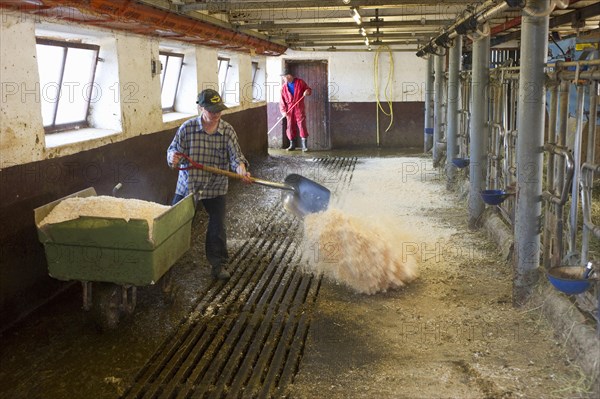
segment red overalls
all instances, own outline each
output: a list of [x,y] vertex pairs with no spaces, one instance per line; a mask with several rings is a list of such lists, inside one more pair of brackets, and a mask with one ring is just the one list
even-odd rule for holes
[[[280,111],[288,113],[287,118],[287,128],[286,135],[290,141],[295,139],[296,135],[296,131],[298,128],[301,138],[306,138],[309,136],[306,125],[306,120],[303,93],[307,90],[312,90],[302,79],[294,78],[294,95],[291,94],[287,86],[286,82],[283,83],[281,92]],[[298,101],[300,102],[290,110],[288,109]]]

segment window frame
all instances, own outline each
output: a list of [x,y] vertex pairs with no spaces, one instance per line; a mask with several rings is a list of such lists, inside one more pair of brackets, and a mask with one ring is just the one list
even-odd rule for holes
[[170,57],[176,57],[181,58],[181,64],[179,69],[175,91],[173,99],[172,107],[163,108],[161,103],[162,112],[164,113],[175,112],[175,103],[179,89],[179,85],[181,78],[182,71],[184,64],[184,60],[185,54],[181,53],[177,53],[168,51],[159,51],[159,56],[163,55],[167,56],[166,65],[162,66],[162,70],[165,73],[162,73],[161,86],[161,99],[162,97],[162,92],[164,85],[164,81],[166,78],[166,73],[169,60]]
[[228,72],[230,67],[231,67],[231,58],[224,57],[220,56],[218,56],[218,77],[220,74],[221,70],[221,66],[224,60],[225,62],[226,60],[226,66],[225,75],[222,82],[219,82],[220,86],[221,86],[219,92],[220,96],[223,97],[227,81]]
[[251,85],[252,89],[252,101],[256,102],[260,101],[260,99],[254,97],[254,87],[257,73],[260,68],[259,62],[257,61],[251,61],[252,73],[252,81]]
[[[52,124],[44,127],[45,134],[49,134],[90,127],[88,119],[90,110],[91,94],[95,82],[97,66],[100,59],[99,54],[101,46],[92,44],[71,42],[52,39],[41,37],[36,37],[36,45],[44,45],[64,48],[63,53],[60,75],[60,82],[58,82],[58,87],[57,100],[54,107]],[[87,97],[87,103],[84,120],[57,125],[56,121],[58,113],[60,99],[62,94],[62,88],[64,80],[64,75],[69,48],[83,49],[95,51],[95,62],[93,62],[91,73],[91,79],[89,83],[89,91]],[[38,58],[38,67],[40,61]]]

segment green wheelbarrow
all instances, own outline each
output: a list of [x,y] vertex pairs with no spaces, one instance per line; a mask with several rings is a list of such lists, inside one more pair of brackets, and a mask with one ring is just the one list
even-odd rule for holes
[[73,197],[89,197],[97,195],[93,187],[83,190],[49,203],[34,210],[39,240],[44,245],[49,275],[54,278],[65,281],[81,281],[83,288],[83,308],[90,311],[101,329],[111,329],[117,326],[121,315],[133,313],[136,302],[136,287],[151,285],[159,283],[164,293],[169,295],[171,288],[171,268],[176,262],[190,247],[191,225],[194,214],[194,207],[192,195],[190,195],[155,218],[150,232],[147,220],[83,216],[73,220],[39,226],[43,219],[63,200]]

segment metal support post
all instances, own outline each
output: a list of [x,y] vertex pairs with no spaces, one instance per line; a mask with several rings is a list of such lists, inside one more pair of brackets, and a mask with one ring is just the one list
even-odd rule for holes
[[452,188],[455,178],[456,172],[456,168],[452,163],[452,159],[457,157],[458,153],[458,109],[460,98],[459,93],[460,83],[459,78],[460,64],[462,49],[462,36],[457,36],[454,40],[453,46],[449,49],[449,68],[448,91],[447,122],[447,146],[446,155],[447,179],[447,188]]
[[486,188],[485,186],[487,166],[488,130],[487,123],[488,87],[489,79],[490,39],[488,35],[473,43],[471,114],[469,130],[470,138],[470,187],[468,203],[469,207],[469,228],[477,228],[482,214],[485,209],[485,205],[480,195],[480,191]]
[[[530,296],[538,279],[538,269],[540,261],[543,156],[545,105],[545,65],[547,55],[549,16],[534,17],[524,12],[522,17],[520,78],[518,104],[517,129],[517,191],[515,225],[515,244],[513,292],[513,301],[515,306],[523,306]],[[526,5],[534,9],[547,9],[550,5],[550,0],[528,0]]]
[[431,149],[433,144],[434,122],[434,60],[434,56],[430,55],[427,60],[427,65],[425,87],[425,98],[424,143],[424,152],[426,153]]

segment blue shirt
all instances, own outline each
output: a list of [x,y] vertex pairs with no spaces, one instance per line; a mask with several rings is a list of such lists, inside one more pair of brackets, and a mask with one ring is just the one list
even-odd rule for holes
[[[167,151],[167,161],[171,167],[171,160],[174,152],[180,152],[188,156],[194,161],[207,166],[215,167],[226,170],[230,168],[235,171],[242,162],[248,167],[248,162],[242,153],[240,149],[236,132],[230,124],[220,119],[216,133],[208,134],[203,130],[201,116],[183,122]],[[213,198],[227,193],[228,181],[227,177],[203,171],[199,169],[191,169],[189,170],[180,170],[177,184],[176,193],[183,196],[198,189],[198,199]],[[182,158],[179,167],[189,167],[189,162]]]
[[294,81],[291,82],[289,82],[288,81],[287,86],[289,90],[293,97],[294,93]]

